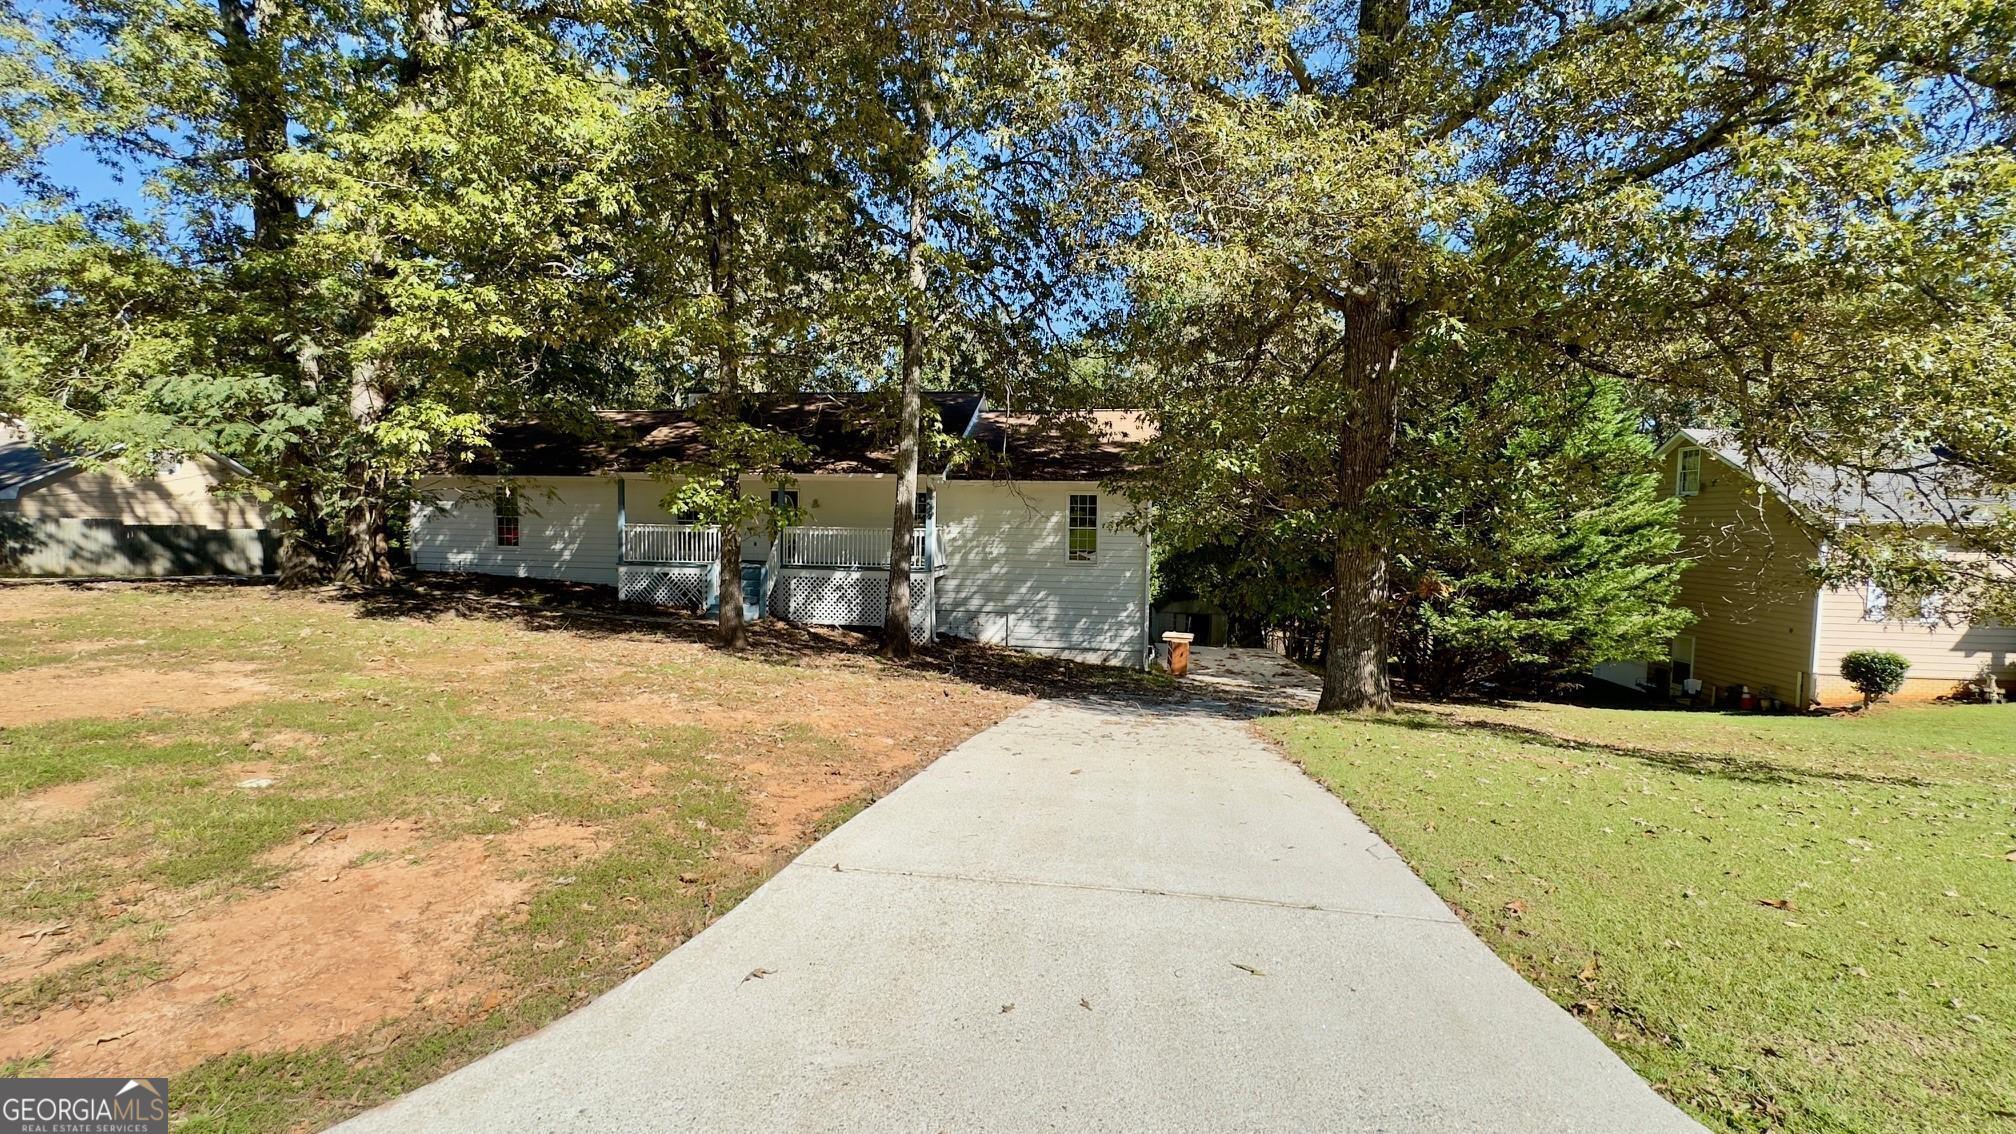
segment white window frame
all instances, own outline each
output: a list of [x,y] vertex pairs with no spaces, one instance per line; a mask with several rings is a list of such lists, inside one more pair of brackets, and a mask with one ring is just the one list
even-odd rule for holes
[[[1698,495],[1701,490],[1703,460],[1701,447],[1684,447],[1679,449],[1676,465],[1675,495],[1681,497],[1690,497]],[[1692,460],[1691,481],[1689,463],[1690,456]]]
[[1871,579],[1863,583],[1862,590],[1863,608],[1862,621],[1873,623],[1889,622],[1889,597],[1885,589]]
[[[1074,493],[1067,496],[1066,558],[1068,562],[1093,562],[1097,560],[1099,523],[1098,514],[1100,497],[1095,493],[1086,494]],[[1089,524],[1080,524],[1079,506],[1081,501],[1089,502]],[[1081,548],[1075,545],[1075,538],[1079,532],[1089,532],[1089,547]]]
[[[522,545],[522,512],[514,495],[506,492],[493,497],[493,541],[497,547],[517,547]],[[505,529],[507,521],[509,525],[509,539],[505,539]]]

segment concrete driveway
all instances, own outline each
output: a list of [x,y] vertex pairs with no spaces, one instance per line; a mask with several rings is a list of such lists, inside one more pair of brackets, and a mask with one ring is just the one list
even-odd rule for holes
[[467,1131],[1283,1131],[1700,1132],[1569,1016],[1503,966],[1346,807],[1256,740],[1237,716],[1208,707],[1052,702],[1034,705],[957,749],[815,846],[719,922],[636,978],[540,1033],[342,1127],[351,1134]]

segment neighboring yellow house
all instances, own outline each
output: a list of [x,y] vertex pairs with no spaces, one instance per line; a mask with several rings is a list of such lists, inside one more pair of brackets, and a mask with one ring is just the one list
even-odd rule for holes
[[1695,561],[1682,576],[1679,603],[1695,612],[1698,621],[1673,642],[1668,661],[1646,667],[1647,678],[1656,686],[1662,674],[1677,689],[1690,677],[1703,683],[1711,697],[1738,685],[1793,706],[1854,704],[1861,696],[1838,675],[1841,657],[1855,649],[1885,649],[1910,659],[1911,671],[1896,700],[1929,700],[1953,694],[1987,667],[2007,686],[2016,681],[2016,628],[1947,618],[1932,602],[1923,609],[1900,610],[1876,587],[1820,587],[1812,574],[1825,550],[1811,533],[1820,517],[1845,523],[1926,526],[1948,509],[1902,477],[1849,478],[1809,469],[1797,484],[1750,464],[1740,450],[1712,431],[1688,429],[1671,438],[1658,452],[1667,486],[1686,501],[1680,517],[1684,554]]
[[202,455],[177,460],[154,476],[137,477],[38,448],[18,425],[0,419],[0,575],[155,576],[269,573],[273,568],[275,540],[263,506],[246,495],[219,491],[220,487],[249,473],[242,466],[221,457]]

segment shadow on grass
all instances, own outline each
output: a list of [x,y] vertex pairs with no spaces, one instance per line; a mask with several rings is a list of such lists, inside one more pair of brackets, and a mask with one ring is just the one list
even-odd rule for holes
[[1902,787],[1928,787],[1930,782],[1911,776],[1877,775],[1844,770],[1794,767],[1755,758],[1704,752],[1663,750],[1613,742],[1582,740],[1508,722],[1455,720],[1427,712],[1416,711],[1393,715],[1388,722],[1408,729],[1456,734],[1481,731],[1512,740],[1573,752],[1605,754],[1630,759],[1692,775],[1712,777],[1742,782],[1786,785],[1821,782],[1855,783]]

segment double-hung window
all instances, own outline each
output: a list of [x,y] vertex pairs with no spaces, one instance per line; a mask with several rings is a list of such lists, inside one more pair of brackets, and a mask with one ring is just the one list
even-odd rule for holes
[[1698,448],[1681,448],[1678,453],[1675,495],[1683,497],[1698,495],[1701,487],[1702,461],[1702,450]]
[[501,493],[494,498],[494,528],[496,544],[501,547],[517,547],[520,542],[520,512],[515,496],[508,493]]
[[1071,494],[1068,503],[1068,560],[1073,561],[1092,561],[1096,559],[1098,540],[1098,498],[1096,494]]

